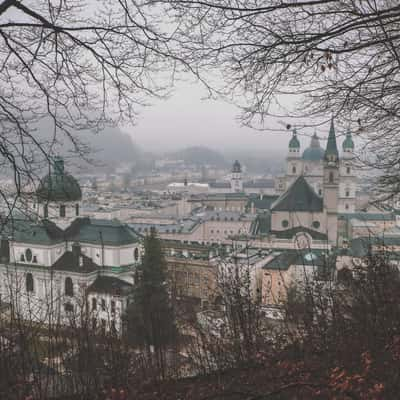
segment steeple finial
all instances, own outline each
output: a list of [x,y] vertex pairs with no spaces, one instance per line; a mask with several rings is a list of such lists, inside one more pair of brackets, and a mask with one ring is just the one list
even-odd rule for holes
[[324,156],[325,160],[330,161],[337,161],[339,157],[336,140],[336,137],[334,125],[334,120],[332,116],[331,121],[331,123],[329,133],[327,145]]

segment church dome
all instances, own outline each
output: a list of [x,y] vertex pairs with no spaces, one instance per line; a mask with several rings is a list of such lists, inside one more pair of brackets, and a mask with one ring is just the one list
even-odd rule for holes
[[240,173],[241,171],[241,165],[238,160],[235,160],[235,161],[232,168],[232,172],[235,173]]
[[320,145],[318,136],[317,136],[315,132],[313,136],[312,135],[310,146],[304,151],[302,156],[303,160],[310,161],[318,161],[323,159],[324,155],[324,151]]
[[80,201],[82,198],[82,194],[80,186],[77,180],[72,175],[68,174],[64,171],[64,162],[62,158],[55,157],[51,172],[42,179],[36,193],[39,202],[57,202]]
[[296,130],[294,130],[293,135],[289,143],[289,148],[292,149],[299,149],[300,147],[300,143],[297,137]]
[[352,138],[351,133],[349,130],[346,134],[346,137],[344,141],[343,142],[342,146],[344,151],[349,150],[354,150],[354,143]]

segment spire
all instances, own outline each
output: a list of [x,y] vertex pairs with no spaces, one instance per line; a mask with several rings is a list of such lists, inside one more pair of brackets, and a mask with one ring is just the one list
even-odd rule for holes
[[338,152],[336,140],[336,136],[335,132],[333,116],[331,119],[331,123],[329,133],[327,145],[324,156],[325,160],[330,161],[337,161],[339,157]]

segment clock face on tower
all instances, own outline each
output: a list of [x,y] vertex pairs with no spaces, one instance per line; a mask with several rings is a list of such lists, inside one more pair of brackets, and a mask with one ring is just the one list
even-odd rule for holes
[[311,244],[311,240],[310,236],[303,232],[300,232],[295,236],[294,243],[296,249],[306,249],[310,248]]

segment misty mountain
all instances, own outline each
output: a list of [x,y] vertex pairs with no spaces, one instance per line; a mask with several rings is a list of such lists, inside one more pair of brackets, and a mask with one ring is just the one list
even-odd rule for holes
[[[121,163],[128,162],[133,162],[142,158],[143,154],[141,150],[133,141],[130,135],[121,131],[118,127],[106,127],[105,129],[97,133],[85,130],[72,132],[73,136],[89,151],[88,158],[98,167],[112,167]],[[50,121],[41,120],[39,124],[34,127],[36,129],[35,136],[42,143],[48,154],[53,155],[58,154],[73,159],[75,164],[81,165],[86,169],[91,169],[91,167],[79,159],[78,155],[75,156],[72,143],[63,133],[57,134],[58,143],[54,146],[50,146],[53,130]]]
[[218,167],[225,167],[227,164],[225,159],[221,153],[215,150],[213,150],[207,147],[199,146],[192,146],[194,147],[189,147],[176,151],[167,153],[166,157],[170,159],[184,160],[186,164],[194,164],[200,166],[206,165],[210,165]]

